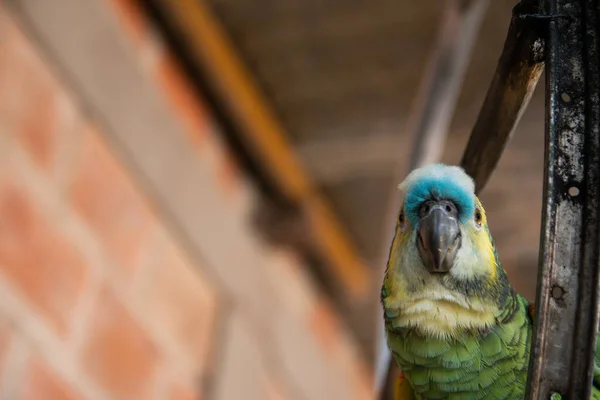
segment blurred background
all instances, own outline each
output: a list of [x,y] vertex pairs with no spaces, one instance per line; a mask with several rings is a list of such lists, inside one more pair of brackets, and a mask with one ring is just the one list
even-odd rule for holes
[[[408,165],[412,144],[406,126],[444,15],[444,2],[403,0],[5,0],[0,7],[0,399],[58,399],[255,400],[372,399],[374,361],[379,319],[379,287],[384,268],[381,256],[389,244],[386,215],[391,190],[399,183],[393,172]],[[498,167],[481,196],[501,258],[513,284],[529,299],[534,297],[542,194],[544,106],[542,84],[537,91]],[[491,0],[477,35],[441,160],[458,163],[500,56],[515,0]]]

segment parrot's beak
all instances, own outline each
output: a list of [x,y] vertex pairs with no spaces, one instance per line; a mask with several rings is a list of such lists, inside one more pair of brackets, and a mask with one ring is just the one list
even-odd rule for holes
[[424,265],[430,273],[445,273],[449,272],[454,262],[455,257],[461,243],[461,239],[460,230],[458,224],[458,213],[456,207],[452,202],[445,200],[438,201],[429,201],[423,204],[419,212],[420,216],[418,242],[418,248],[420,256]]

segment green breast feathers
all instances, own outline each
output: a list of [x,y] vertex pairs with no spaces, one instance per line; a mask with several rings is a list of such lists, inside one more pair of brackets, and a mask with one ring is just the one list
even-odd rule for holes
[[518,295],[513,311],[495,326],[479,332],[465,332],[445,338],[436,338],[420,333],[418,329],[395,326],[395,318],[386,318],[386,327],[388,334],[388,343],[394,358],[411,386],[417,399],[523,399],[525,389],[531,336],[531,320],[527,312],[528,302]]

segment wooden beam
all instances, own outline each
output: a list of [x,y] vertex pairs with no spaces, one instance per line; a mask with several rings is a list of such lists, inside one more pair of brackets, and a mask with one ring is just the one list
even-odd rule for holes
[[250,150],[266,166],[265,170],[272,175],[274,182],[282,193],[301,207],[308,217],[315,242],[328,264],[352,295],[365,296],[369,286],[370,275],[366,267],[329,206],[318,191],[296,155],[285,131],[271,109],[268,102],[254,82],[251,75],[242,62],[217,19],[203,0],[157,0],[169,19],[174,22],[191,50],[196,62],[209,72],[219,96],[224,102]]
[[544,40],[540,25],[543,18],[536,19],[533,14],[538,8],[538,0],[521,0],[513,10],[513,15],[502,53],[492,81],[477,119],[460,164],[475,181],[476,193],[480,193],[489,179],[528,105],[544,67]]

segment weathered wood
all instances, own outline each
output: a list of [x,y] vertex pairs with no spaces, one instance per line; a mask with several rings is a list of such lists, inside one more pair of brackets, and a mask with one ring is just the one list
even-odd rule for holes
[[161,10],[163,16],[173,24],[184,43],[189,47],[194,63],[209,74],[214,90],[240,134],[249,154],[260,161],[269,177],[284,196],[300,208],[311,232],[309,236],[322,259],[352,297],[364,299],[368,293],[370,274],[352,241],[296,155],[292,145],[289,141],[289,136],[246,67],[243,63],[220,24],[204,0],[145,0]]
[[504,48],[494,76],[477,119],[461,162],[462,166],[475,181],[476,189],[478,193],[483,189],[500,158],[529,102],[543,70],[544,41],[542,24],[536,16],[535,1],[524,1],[515,6]]

